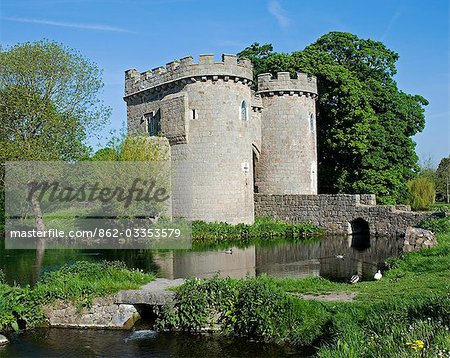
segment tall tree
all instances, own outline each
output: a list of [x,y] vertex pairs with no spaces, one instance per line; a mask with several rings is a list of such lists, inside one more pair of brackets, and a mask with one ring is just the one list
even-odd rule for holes
[[1,164],[8,160],[50,160],[55,159],[72,160],[84,155],[87,149],[84,142],[88,131],[94,131],[104,124],[109,116],[110,109],[104,106],[100,98],[102,87],[101,72],[97,66],[77,52],[55,42],[47,41],[37,41],[39,42],[19,44],[5,49],[0,49],[0,140],[1,144],[0,157]]
[[[0,193],[0,199],[4,199],[3,188],[4,173],[3,166],[7,160],[75,160],[84,156],[88,150],[84,142],[88,132],[98,129],[109,117],[109,109],[103,105],[100,96],[103,85],[99,68],[79,53],[55,42],[47,41],[37,41],[39,42],[19,44],[5,49],[0,48]],[[37,243],[36,266],[34,280],[38,277],[44,254],[45,244],[42,239]],[[31,200],[35,215],[37,230],[45,229],[38,200]]]
[[256,71],[275,73],[279,71],[302,72],[314,75],[318,78],[319,99],[317,110],[319,173],[319,191],[323,193],[373,193],[377,195],[380,203],[406,202],[408,195],[407,183],[418,170],[415,144],[410,137],[424,129],[424,106],[428,104],[427,100],[420,96],[407,94],[398,89],[394,77],[396,70],[395,64],[399,57],[396,53],[388,49],[381,42],[363,39],[349,33],[332,32],[323,36],[303,50],[287,54],[281,54],[267,51],[272,46],[255,44],[242,51],[239,55],[257,62]]
[[440,162],[436,171],[435,177],[436,185],[436,191],[438,200],[443,201],[450,204],[450,156],[442,158]]

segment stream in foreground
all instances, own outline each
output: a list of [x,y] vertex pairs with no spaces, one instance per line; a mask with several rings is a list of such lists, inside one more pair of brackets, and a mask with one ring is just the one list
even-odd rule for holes
[[251,342],[242,338],[234,338],[205,335],[180,334],[172,333],[160,333],[150,330],[123,331],[105,330],[84,330],[51,328],[32,330],[13,336],[9,345],[0,348],[0,357],[20,357],[73,358],[88,357],[188,357],[266,357],[274,356],[279,357],[291,356],[295,354],[298,358],[299,353],[289,348],[273,344],[264,344],[256,342]]

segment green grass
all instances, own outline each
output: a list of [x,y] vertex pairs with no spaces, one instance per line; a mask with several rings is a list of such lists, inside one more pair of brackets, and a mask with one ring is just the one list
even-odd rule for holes
[[430,209],[433,211],[438,212],[450,212],[450,204],[442,203],[436,203],[432,204]]
[[211,243],[219,243],[225,241],[238,241],[256,238],[263,240],[286,238],[291,239],[301,239],[311,235],[317,235],[323,232],[320,228],[309,223],[289,224],[282,221],[268,218],[256,218],[255,223],[251,225],[241,224],[233,225],[221,222],[209,223],[202,221],[192,221],[192,233],[193,243],[200,243],[204,242]]
[[26,327],[32,327],[44,320],[40,307],[46,304],[50,304],[57,300],[72,301],[79,309],[90,306],[94,298],[111,294],[123,289],[136,289],[153,280],[156,276],[136,270],[130,270],[121,262],[110,262],[104,261],[99,263],[79,262],[72,265],[66,265],[56,271],[46,273],[33,289],[29,287],[10,286],[0,282],[0,331],[15,330]]

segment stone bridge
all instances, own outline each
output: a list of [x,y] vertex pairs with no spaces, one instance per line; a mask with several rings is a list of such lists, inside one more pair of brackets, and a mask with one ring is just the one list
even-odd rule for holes
[[350,234],[370,232],[369,234],[395,236],[404,235],[408,226],[415,226],[422,220],[431,216],[430,212],[412,212],[408,206],[404,205],[393,206],[389,205],[376,205],[375,195],[367,194],[340,194],[332,195],[328,194],[310,195],[271,195],[255,194],[255,217],[269,217],[282,220],[291,223],[298,223],[309,222],[323,228],[329,233],[338,234]]
[[143,305],[160,306],[174,301],[175,296],[175,292],[169,289],[184,284],[184,279],[171,279],[157,278],[157,279],[145,285],[141,289],[135,290],[123,290],[118,293],[116,297],[115,303],[118,304]]

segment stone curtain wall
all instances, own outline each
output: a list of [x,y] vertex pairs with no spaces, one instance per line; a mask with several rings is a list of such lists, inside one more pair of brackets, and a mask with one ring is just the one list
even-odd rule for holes
[[271,195],[255,194],[255,217],[269,217],[286,221],[290,223],[296,223],[309,222],[324,228],[327,232],[337,234],[349,234],[349,224],[354,220],[360,218],[368,222],[370,234],[381,235],[404,235],[407,227],[415,225],[422,220],[430,216],[430,213],[423,213],[399,210],[392,206],[375,206],[375,196],[366,194],[358,195],[343,194],[331,195],[326,194],[312,195]]

